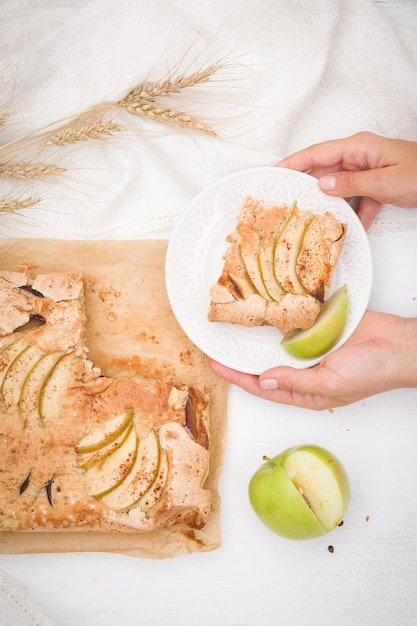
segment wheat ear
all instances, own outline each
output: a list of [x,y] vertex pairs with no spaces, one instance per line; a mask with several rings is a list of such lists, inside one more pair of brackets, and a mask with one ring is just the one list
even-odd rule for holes
[[154,101],[158,97],[165,96],[178,92],[183,89],[197,85],[208,81],[221,67],[220,65],[212,65],[204,69],[197,71],[189,75],[181,75],[174,79],[168,79],[163,81],[149,82],[141,83],[128,92],[124,98],[118,104],[121,106],[140,100]]
[[18,162],[14,163],[11,162],[7,163],[0,163],[0,178],[14,178],[22,180],[31,179],[48,178],[62,174],[66,171],[66,169],[53,164],[40,162],[39,163],[33,162]]
[[37,197],[30,197],[22,199],[14,199],[0,198],[0,213],[14,213],[20,210],[32,207],[41,201],[41,198]]
[[96,121],[80,123],[74,125],[70,124],[52,134],[42,145],[55,145],[62,146],[75,143],[79,141],[98,140],[124,129],[124,126],[111,121],[105,121],[102,119]]
[[183,112],[172,109],[158,107],[156,104],[148,102],[132,102],[118,105],[131,114],[148,118],[161,123],[172,125],[177,127],[186,128],[197,131],[210,136],[216,137],[217,133],[209,127],[196,118]]

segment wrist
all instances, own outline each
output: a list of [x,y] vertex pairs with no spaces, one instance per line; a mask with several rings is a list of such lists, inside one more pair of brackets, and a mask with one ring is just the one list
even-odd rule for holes
[[409,387],[417,387],[417,318],[400,318],[398,343],[397,348],[399,360],[399,386],[404,388]]

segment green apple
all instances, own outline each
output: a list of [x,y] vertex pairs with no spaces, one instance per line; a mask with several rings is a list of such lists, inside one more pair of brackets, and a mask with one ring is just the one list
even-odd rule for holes
[[341,335],[346,325],[349,309],[349,297],[347,285],[344,284],[324,303],[316,320],[312,327],[306,330],[296,330],[290,337],[282,339],[281,344],[289,355],[296,358],[301,359],[315,358],[324,354],[333,347]]
[[324,535],[339,525],[344,516],[350,501],[350,486],[347,474],[341,462],[329,450],[313,445],[302,445],[289,448],[273,458],[264,457],[265,462],[253,475],[249,484],[249,499],[253,509],[263,523],[270,529],[281,536],[297,540],[310,539]]

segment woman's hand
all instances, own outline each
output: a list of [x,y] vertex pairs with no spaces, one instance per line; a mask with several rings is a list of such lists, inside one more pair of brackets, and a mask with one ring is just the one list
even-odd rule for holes
[[340,349],[325,356],[319,364],[308,369],[296,369],[286,366],[278,366],[267,371],[258,376],[238,372],[213,361],[210,366],[219,376],[253,394],[275,402],[311,409],[320,410],[346,405],[362,399],[394,388],[417,387],[417,319],[369,311],[364,316],[356,331]]
[[387,203],[406,208],[417,207],[417,142],[386,138],[367,132],[361,132],[346,138],[327,141],[313,145],[281,160],[275,165],[307,172],[318,178],[319,187],[328,195],[349,198],[356,196],[361,197],[356,212],[367,230],[382,205]]

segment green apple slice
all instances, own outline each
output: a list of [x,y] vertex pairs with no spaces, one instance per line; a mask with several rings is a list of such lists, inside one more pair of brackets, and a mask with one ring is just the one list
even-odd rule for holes
[[258,217],[258,221],[260,236],[259,261],[261,270],[262,279],[269,294],[273,300],[280,301],[285,293],[277,281],[274,270],[274,263],[276,242],[291,216],[293,212],[288,212],[286,207],[281,206],[277,207],[276,206],[262,212]]
[[25,331],[21,331],[19,332],[13,333],[0,338],[0,363],[2,363],[3,357],[2,359],[2,354],[8,347],[16,342],[25,336],[28,333]]
[[135,462],[129,474],[117,488],[112,490],[101,498],[102,502],[115,511],[127,510],[135,505],[154,482],[158,473],[160,447],[155,431],[151,430],[149,434],[144,438],[140,440]]
[[82,460],[78,467],[85,470],[102,461],[113,453],[121,446],[133,427],[133,420],[127,420],[125,428],[121,429],[119,434],[115,437],[112,436],[107,439],[107,443],[100,442],[100,445],[93,451],[81,454]]
[[296,271],[296,263],[305,230],[311,218],[310,215],[294,210],[291,216],[277,241],[275,249],[274,270],[276,279],[284,292],[301,295],[305,294],[305,290],[298,278]]
[[54,366],[63,355],[63,352],[51,352],[45,353],[36,361],[24,380],[19,400],[19,411],[22,418],[26,421],[33,418],[42,420],[39,411],[39,394],[45,380]]
[[307,330],[297,330],[289,337],[282,340],[281,344],[287,353],[293,357],[300,359],[314,358],[323,355],[334,346],[342,334],[347,322],[349,310],[349,297],[347,285],[345,284],[338,289],[323,305],[315,322],[311,328]]
[[241,211],[236,229],[239,236],[239,247],[241,256],[248,275],[256,291],[266,300],[271,300],[264,284],[261,271],[259,255],[260,251],[260,235],[257,228],[256,221],[256,208],[253,202],[248,202]]
[[7,370],[2,383],[2,391],[3,397],[6,407],[18,406],[24,384],[34,365],[46,354],[35,345],[26,345],[26,348],[21,351],[13,360]]
[[63,400],[63,396],[69,387],[74,374],[74,359],[76,358],[73,352],[62,355],[58,360],[45,377],[43,382],[39,391],[39,401],[38,408],[40,417],[43,422],[47,422],[58,418],[61,412]]
[[81,455],[84,455],[95,452],[110,444],[118,438],[127,428],[132,423],[133,417],[133,410],[128,410],[108,420],[83,438],[76,447],[77,452]]
[[318,446],[306,445],[291,447],[273,458],[263,457],[267,460],[253,475],[249,484],[249,498],[253,509],[263,523],[274,532],[284,537],[299,540],[312,539],[326,534],[338,526],[343,519],[350,501],[350,484],[345,469],[339,460],[327,450]]
[[6,376],[9,369],[14,361],[30,344],[27,343],[24,338],[20,337],[14,341],[3,350],[0,356],[0,381],[1,391],[2,391],[4,380]]
[[138,439],[135,428],[131,428],[129,433],[120,447],[102,461],[94,465],[85,471],[85,489],[87,494],[97,499],[101,499],[107,494],[118,487],[126,478],[132,470],[136,459],[138,448]]
[[[248,275],[257,292],[266,300],[270,301],[271,297],[267,291],[263,279],[260,265],[259,252],[260,254],[259,239],[259,233],[247,227],[244,230],[242,242],[240,244],[240,252]],[[240,229],[243,230],[243,225]]]
[[169,466],[167,453],[162,447],[160,450],[160,459],[158,473],[155,480],[139,501],[138,506],[145,511],[150,511],[160,500],[164,491],[168,478]]

